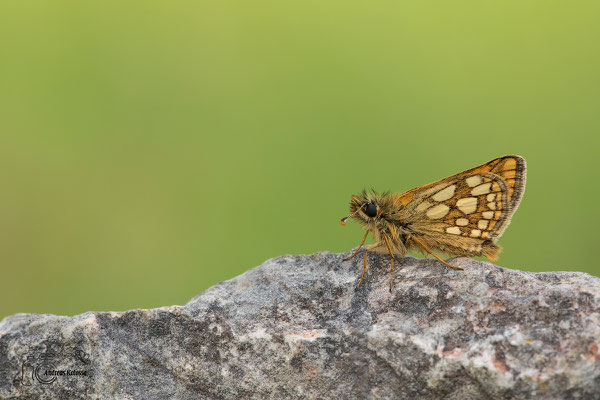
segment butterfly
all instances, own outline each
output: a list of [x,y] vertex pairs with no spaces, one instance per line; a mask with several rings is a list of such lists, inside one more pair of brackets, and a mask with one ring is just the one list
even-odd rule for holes
[[343,226],[348,218],[356,220],[366,231],[358,248],[345,261],[353,258],[364,244],[370,231],[374,237],[375,243],[365,248],[363,271],[356,288],[360,286],[367,268],[367,254],[370,249],[389,253],[391,261],[391,271],[390,292],[393,288],[394,254],[405,255],[408,251],[415,250],[432,255],[445,265],[456,270],[463,270],[439,258],[433,250],[460,256],[483,256],[495,261],[502,248],[495,243],[508,225],[523,196],[526,178],[526,163],[523,157],[516,155],[507,155],[432,183],[398,194],[387,192],[380,195],[374,191],[368,192],[364,190],[359,196],[353,195],[350,204],[350,215],[340,220]]

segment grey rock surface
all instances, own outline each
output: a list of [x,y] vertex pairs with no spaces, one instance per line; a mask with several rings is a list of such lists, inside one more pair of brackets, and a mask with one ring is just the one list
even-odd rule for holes
[[375,254],[369,255],[369,269],[360,289],[353,290],[362,269],[362,250],[354,260],[342,262],[347,255],[322,252],[311,255],[277,257],[231,280],[217,284],[190,301],[187,305],[116,312],[89,312],[71,317],[19,313],[0,322],[0,398],[99,399],[284,399],[356,398],[393,399],[600,398],[600,279],[583,273],[551,272],[538,274],[507,269],[467,258],[458,258],[451,261],[465,271],[450,270],[432,259],[397,258],[394,292],[389,293],[389,258]]

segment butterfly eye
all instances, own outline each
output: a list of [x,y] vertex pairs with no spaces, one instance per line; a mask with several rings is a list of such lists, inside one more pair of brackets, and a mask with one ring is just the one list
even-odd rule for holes
[[375,204],[372,202],[367,205],[366,206],[364,211],[367,216],[371,217],[371,218],[376,216],[377,212],[377,208]]

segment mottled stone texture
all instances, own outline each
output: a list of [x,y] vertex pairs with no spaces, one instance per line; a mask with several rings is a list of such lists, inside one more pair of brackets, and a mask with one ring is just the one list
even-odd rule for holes
[[[312,255],[276,257],[240,276],[210,288],[185,305],[123,312],[90,312],[72,317],[18,313],[0,322],[0,398],[105,399],[191,399],[372,398],[393,399],[600,398],[600,280],[584,273],[551,272],[537,274],[508,269],[466,258],[453,259],[454,264],[466,269],[462,272],[446,268],[436,261],[406,258],[396,260],[396,287],[389,293],[389,258],[372,253],[369,257],[370,268],[359,291],[353,290],[362,268],[362,252],[350,262],[341,261],[347,255],[323,252]],[[68,371],[77,371],[78,375],[67,375]]]

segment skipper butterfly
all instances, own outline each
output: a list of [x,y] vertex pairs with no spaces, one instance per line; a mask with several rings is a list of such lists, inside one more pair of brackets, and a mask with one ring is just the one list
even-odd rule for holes
[[494,261],[502,248],[495,243],[508,225],[523,196],[526,177],[526,163],[524,158],[516,155],[508,155],[490,161],[486,163],[435,182],[399,194],[370,192],[364,191],[358,196],[353,195],[350,204],[350,215],[340,220],[343,226],[348,218],[356,220],[366,231],[359,246],[347,260],[352,259],[363,245],[369,232],[373,234],[375,243],[365,248],[363,271],[356,288],[360,286],[367,267],[367,251],[377,250],[389,253],[391,262],[390,292],[393,288],[394,254],[405,255],[408,251],[415,250],[432,255],[445,265],[456,270],[463,270],[441,259],[433,251],[438,250],[449,254],[463,256],[484,256]]

